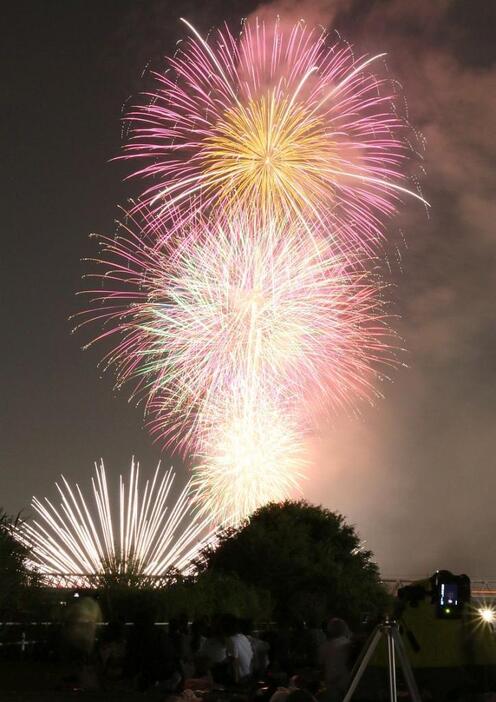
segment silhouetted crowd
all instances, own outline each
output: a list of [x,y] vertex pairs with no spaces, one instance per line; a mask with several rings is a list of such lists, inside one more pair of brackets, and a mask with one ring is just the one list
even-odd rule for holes
[[108,689],[126,685],[143,692],[152,689],[160,691],[168,702],[179,702],[179,698],[192,702],[199,697],[209,700],[240,698],[256,699],[260,702],[287,702],[334,702],[342,699],[348,682],[352,647],[352,634],[342,619],[333,618],[323,626],[313,623],[278,627],[264,632],[254,631],[251,622],[231,615],[220,616],[210,621],[198,620],[189,623],[186,616],[170,621],[168,627],[157,626],[144,615],[130,627],[115,622],[104,627],[92,651],[88,651],[84,658],[87,686]]

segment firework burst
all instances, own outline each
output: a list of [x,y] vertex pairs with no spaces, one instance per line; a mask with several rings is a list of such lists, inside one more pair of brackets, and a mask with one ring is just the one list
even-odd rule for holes
[[383,304],[381,283],[375,278],[352,268],[343,256],[334,254],[325,240],[302,235],[298,223],[285,217],[266,220],[253,211],[230,219],[198,225],[193,244],[178,248],[172,261],[168,253],[147,245],[133,230],[131,221],[117,239],[103,239],[102,272],[98,274],[105,286],[89,291],[92,298],[91,309],[85,313],[83,323],[103,319],[107,324],[98,339],[113,337],[117,340],[105,361],[117,370],[117,385],[132,380],[135,394],[145,396],[152,427],[156,434],[188,447],[199,429],[212,423],[207,416],[222,398],[255,384],[265,396],[281,403],[286,411],[307,401],[315,407],[317,397],[323,406],[347,406],[374,393],[374,379],[387,364],[394,364],[391,348],[393,338]]
[[[102,252],[88,307],[77,326],[98,322],[104,327],[94,340],[111,344],[104,363],[115,370],[118,387],[130,382],[133,397],[144,399],[147,419],[156,437],[193,458],[193,486],[203,505],[198,511],[235,524],[266,501],[283,499],[295,490],[305,464],[302,437],[323,410],[354,407],[357,400],[377,396],[376,382],[394,361],[394,343],[383,296],[385,286],[374,273],[386,218],[395,213],[403,193],[424,199],[409,189],[403,165],[410,152],[406,124],[397,114],[392,83],[369,72],[381,56],[356,58],[347,43],[330,44],[325,32],[309,29],[301,21],[288,30],[278,22],[267,24],[246,21],[238,38],[225,27],[205,39],[187,22],[191,34],[162,73],[154,73],[154,90],[129,114],[129,136],[123,157],[136,166],[133,175],[149,182],[116,238],[100,238]],[[101,553],[95,544],[91,563],[113,557],[111,548]],[[121,542],[118,559],[128,558],[125,544]]]
[[201,431],[202,444],[196,455],[192,482],[201,506],[200,513],[215,515],[217,520],[224,524],[237,525],[258,508],[269,502],[279,502],[299,491],[299,486],[305,470],[306,460],[301,435],[301,429],[295,421],[295,411],[285,413],[280,405],[271,401],[255,386],[246,386],[232,392],[214,406],[210,404],[207,431]]
[[284,31],[278,21],[273,25],[246,22],[238,40],[225,27],[206,40],[189,24],[193,37],[184,42],[164,73],[155,73],[155,90],[129,116],[131,127],[125,156],[144,163],[133,174],[153,181],[142,197],[155,214],[151,226],[169,216],[170,208],[180,204],[185,219],[202,209],[252,207],[254,202],[268,216],[286,214],[306,223],[308,219],[324,223],[328,236],[370,250],[383,236],[381,219],[395,212],[398,198],[404,192],[420,197],[407,189],[401,165],[409,151],[405,142],[406,124],[397,116],[390,82],[368,73],[369,65],[381,56],[356,58],[348,44],[329,44],[327,35],[298,23],[289,31]]
[[201,517],[193,508],[193,495],[189,481],[174,502],[170,497],[175,475],[171,469],[161,472],[160,463],[151,479],[141,485],[139,464],[132,460],[128,483],[120,476],[116,504],[114,505],[103,462],[95,465],[95,476],[92,480],[92,504],[77,484],[73,488],[63,476],[60,484],[56,483],[61,504],[56,505],[47,498],[42,501],[34,497],[31,504],[37,516],[32,521],[22,523],[18,537],[31,548],[32,565],[46,577],[63,574],[69,578],[84,575],[90,580],[95,576],[113,576],[128,581],[163,575],[171,569],[186,573],[199,550],[215,537],[212,522],[209,517]]

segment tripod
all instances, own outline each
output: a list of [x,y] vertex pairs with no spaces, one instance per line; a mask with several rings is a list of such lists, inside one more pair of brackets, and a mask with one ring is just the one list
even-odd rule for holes
[[396,654],[397,654],[412,702],[422,702],[410,663],[396,621],[387,617],[382,623],[376,626],[358,659],[351,673],[351,680],[343,702],[350,702],[355,691],[381,639],[385,639],[387,650],[387,658],[389,693],[389,702],[397,702],[396,669]]

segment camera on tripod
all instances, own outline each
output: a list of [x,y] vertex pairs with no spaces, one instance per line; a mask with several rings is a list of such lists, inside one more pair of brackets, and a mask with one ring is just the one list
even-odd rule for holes
[[432,590],[431,589],[432,602],[436,607],[436,613],[438,618],[445,619],[454,619],[461,618],[464,605],[470,602],[471,598],[471,588],[470,579],[466,574],[459,575],[455,575],[449,571],[443,570],[436,572],[430,579]]
[[470,579],[466,574],[456,575],[446,570],[440,570],[433,574],[429,580],[430,590],[421,582],[405,586],[398,590],[398,597],[403,606],[408,603],[411,607],[416,607],[430,594],[431,602],[435,607],[437,619],[457,619],[461,618],[464,605],[470,602],[471,596]]

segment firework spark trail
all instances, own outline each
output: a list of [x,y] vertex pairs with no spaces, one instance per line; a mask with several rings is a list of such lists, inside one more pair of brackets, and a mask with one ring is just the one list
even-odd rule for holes
[[38,516],[30,522],[23,522],[18,537],[32,549],[31,555],[32,565],[44,575],[63,574],[70,576],[104,574],[142,577],[163,575],[170,567],[186,573],[201,549],[214,538],[215,532],[211,518],[203,516],[193,509],[193,493],[190,481],[182,490],[175,502],[171,502],[171,491],[175,476],[171,467],[162,474],[159,463],[151,481],[147,480],[142,493],[140,483],[140,467],[133,459],[130,469],[128,487],[121,475],[119,479],[118,510],[113,512],[104,463],[95,464],[95,476],[92,480],[93,508],[77,483],[74,489],[62,475],[62,484],[56,484],[61,502],[58,506],[47,498],[43,502],[33,497],[32,506]]
[[374,381],[387,365],[394,365],[393,339],[382,297],[382,285],[377,278],[354,269],[343,256],[333,254],[326,240],[301,236],[298,222],[284,218],[266,220],[254,211],[212,224],[200,222],[194,243],[177,250],[172,264],[168,255],[143,242],[130,223],[115,240],[103,239],[102,271],[95,275],[103,280],[104,288],[90,290],[91,306],[80,323],[104,322],[104,329],[96,340],[112,337],[118,340],[104,360],[117,370],[117,385],[133,380],[136,395],[145,397],[154,433],[187,449],[203,440],[199,434],[208,423],[209,408],[236,389],[237,393],[252,383],[288,413],[310,398],[313,406],[319,396],[322,406],[352,406],[357,399],[374,395]]
[[390,82],[367,73],[370,64],[383,56],[355,58],[349,45],[339,44],[329,46],[327,35],[297,23],[290,32],[284,32],[277,21],[273,26],[245,23],[238,41],[225,27],[207,41],[186,21],[192,35],[169,62],[169,70],[155,74],[156,88],[129,116],[131,128],[125,157],[144,162],[132,175],[154,180],[141,197],[154,214],[150,227],[168,217],[171,209],[180,204],[186,220],[200,210],[252,207],[254,202],[268,216],[286,214],[306,222],[310,219],[325,225],[326,232],[348,252],[350,243],[372,253],[383,238],[382,218],[395,213],[399,196],[406,193],[423,199],[409,189],[401,166],[409,152],[406,142],[406,125],[396,114]]

